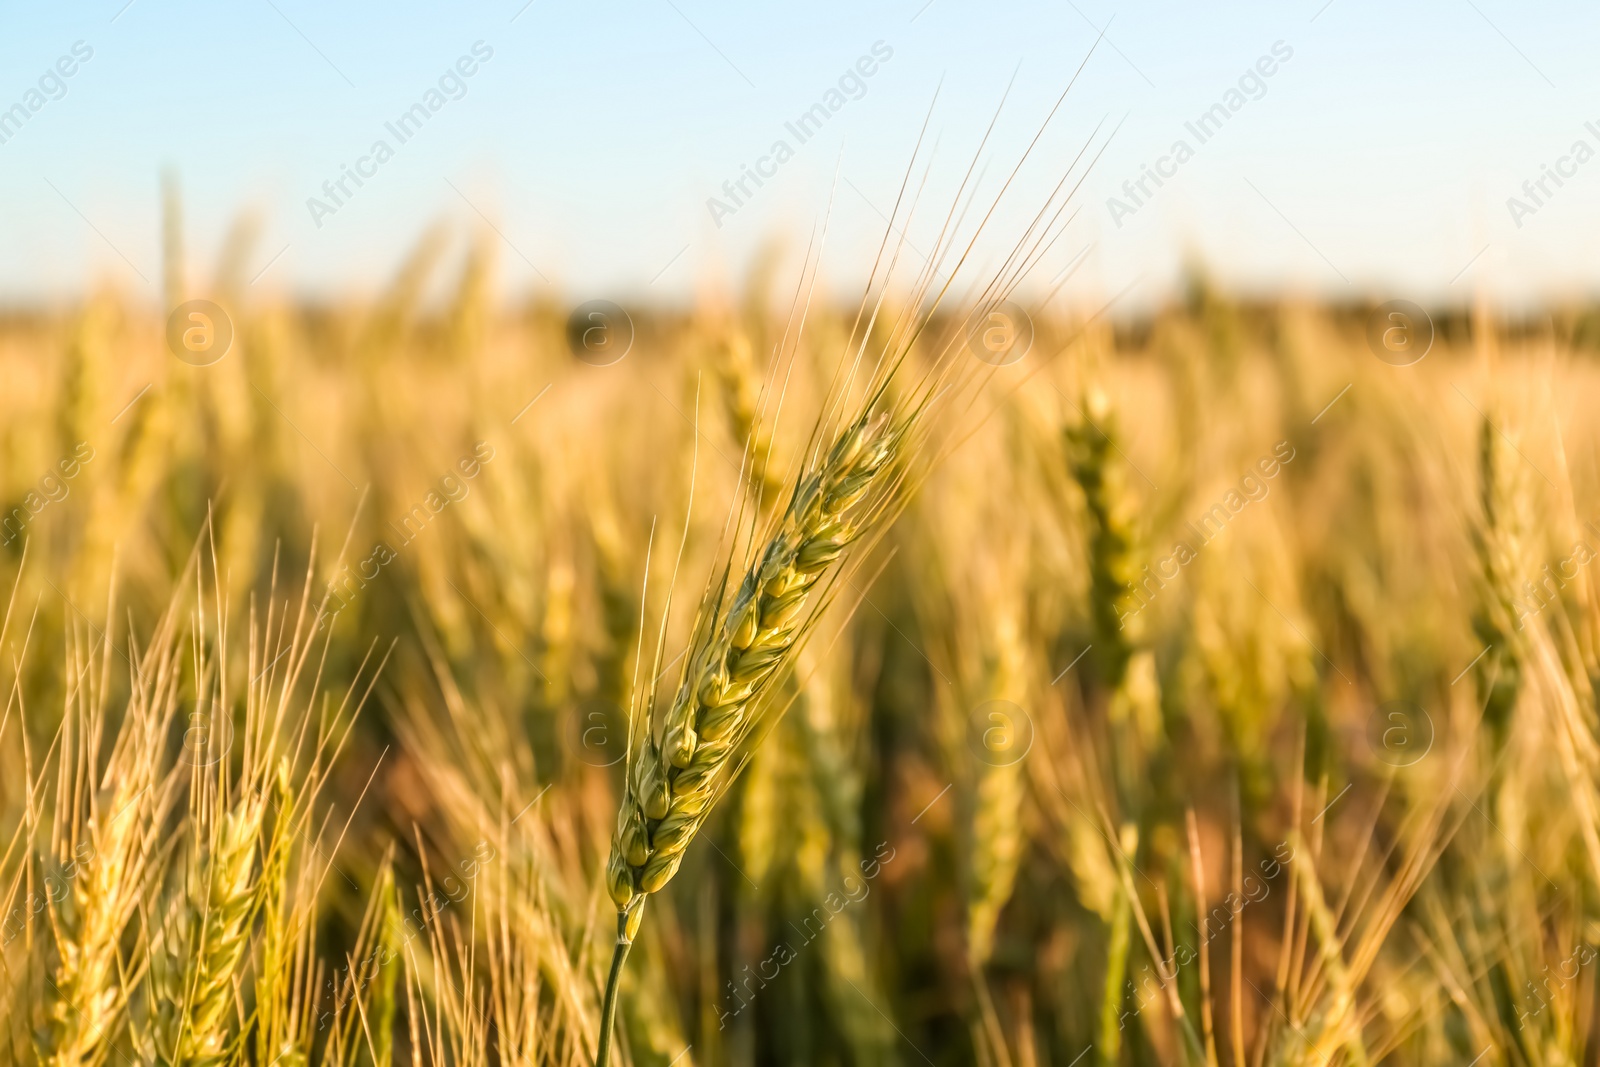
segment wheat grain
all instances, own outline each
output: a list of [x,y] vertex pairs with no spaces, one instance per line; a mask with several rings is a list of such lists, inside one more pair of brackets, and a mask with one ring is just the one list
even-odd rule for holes
[[1478,434],[1478,463],[1481,522],[1476,536],[1482,593],[1472,621],[1475,633],[1489,649],[1475,667],[1480,688],[1485,700],[1484,720],[1498,746],[1504,746],[1521,683],[1522,668],[1516,632],[1521,626],[1522,584],[1534,570],[1529,561],[1526,477],[1512,447],[1487,415],[1481,421]]
[[209,1067],[226,1062],[231,1031],[227,1015],[233,1007],[234,977],[245,955],[257,890],[255,871],[257,843],[265,800],[259,797],[248,797],[219,819],[210,846],[179,919],[183,929],[171,944],[172,958],[168,964],[179,978],[163,1006],[177,1009],[155,1042],[163,1058],[175,1063]]
[[788,507],[755,555],[756,561],[734,591],[724,584],[711,590],[709,614],[697,628],[681,684],[666,714],[660,742],[649,729],[639,729],[628,762],[627,791],[619,812],[606,873],[607,888],[618,909],[618,944],[602,1022],[600,1060],[604,1063],[617,974],[643,914],[645,899],[665,886],[679,868],[684,853],[734,774],[734,754],[757,730],[770,707],[764,701],[811,619],[805,610],[824,575],[845,550],[881,519],[896,485],[895,462],[908,427],[892,424],[888,412],[864,412],[836,436],[816,467],[799,478]]
[[816,471],[799,482],[790,505],[727,604],[701,627],[687,657],[690,667],[665,717],[662,740],[643,734],[631,756],[627,796],[619,816],[607,870],[608,889],[617,906],[633,916],[647,895],[659,891],[677,871],[683,854],[729,779],[734,752],[759,726],[766,697],[780,666],[786,663],[803,628],[808,600],[826,571],[849,545],[863,535],[883,503],[876,495],[890,478],[901,429],[891,426],[887,414],[861,417],[837,437]]

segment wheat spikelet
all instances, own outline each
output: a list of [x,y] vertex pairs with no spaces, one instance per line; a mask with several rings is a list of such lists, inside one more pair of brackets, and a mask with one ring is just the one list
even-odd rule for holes
[[[55,853],[61,865],[76,865],[66,899],[47,908],[57,955],[46,1004],[46,1024],[37,1039],[39,1060],[54,1067],[94,1067],[105,1060],[124,1023],[128,994],[122,983],[121,940],[152,871],[153,836],[170,794],[171,775],[164,770],[160,742],[172,719],[178,670],[172,650],[173,626],[170,612],[147,655],[132,662],[135,688],[102,779],[110,788],[96,789],[93,779],[100,776],[95,755],[102,736],[101,696],[110,670],[111,638],[104,639],[99,684],[92,693],[77,685],[69,693],[69,736],[61,747]],[[80,666],[75,662],[75,677],[93,673],[92,659]],[[87,813],[81,826],[74,821],[79,812]]]
[[1106,683],[1114,688],[1122,683],[1145,623],[1134,586],[1138,571],[1135,561],[1135,504],[1126,484],[1127,474],[1116,458],[1115,425],[1104,393],[1095,388],[1085,397],[1086,413],[1081,421],[1068,427],[1066,437],[1071,472],[1082,491],[1089,521],[1090,604],[1099,661],[1103,666]]
[[719,609],[698,629],[683,682],[665,716],[661,741],[642,733],[629,760],[628,792],[618,817],[606,879],[613,901],[636,922],[644,897],[661,889],[677,871],[684,852],[729,780],[733,752],[758,727],[763,700],[801,633],[810,596],[829,567],[849,545],[863,535],[882,508],[884,491],[893,484],[893,463],[903,432],[884,415],[860,417],[839,435],[816,468],[799,482],[791,503],[723,611]]
[[379,899],[379,908],[376,958],[371,966],[378,971],[372,983],[371,1002],[368,1013],[371,1017],[371,1049],[374,1067],[391,1067],[393,1055],[393,1036],[398,1004],[395,987],[400,969],[398,962],[403,933],[398,889],[394,880],[392,864],[386,862],[381,869],[375,893]]
[[782,484],[772,472],[772,441],[768,423],[761,418],[761,387],[753,362],[750,342],[742,332],[730,331],[717,346],[719,357],[716,368],[732,436],[746,457],[746,481],[748,489],[766,507],[770,507],[781,498]]
[[233,1006],[234,977],[245,955],[256,898],[255,860],[265,799],[249,796],[219,819],[202,865],[204,875],[197,874],[179,920],[182,928],[172,942],[169,965],[178,979],[172,1000],[162,1006],[176,1008],[155,1040],[161,1055],[175,1063],[210,1067],[225,1062],[230,1031],[228,1015]]
[[605,875],[608,892],[618,909],[617,938],[602,1011],[598,1060],[607,1063],[618,980],[649,895],[660,890],[678,870],[685,850],[738,770],[733,759],[766,718],[775,681],[814,620],[826,593],[812,602],[824,575],[850,545],[877,527],[895,503],[903,481],[898,463],[920,406],[897,426],[887,411],[872,411],[882,394],[881,382],[872,397],[798,477],[787,509],[755,547],[753,562],[736,589],[729,587],[729,567],[709,586],[686,658],[682,681],[664,717],[662,737],[658,741],[648,719],[649,699],[631,724],[626,783]]
[[271,1063],[295,1054],[292,1032],[296,930],[310,931],[305,915],[291,898],[290,857],[294,834],[292,827],[295,793],[288,762],[282,760],[273,784],[272,808],[275,813],[264,854],[260,884],[262,904],[262,939],[254,970],[254,1000],[257,1018],[256,1053],[258,1062]]
[[86,877],[76,879],[68,906],[52,915],[59,959],[51,984],[54,994],[50,1001],[48,1029],[40,1048],[40,1060],[56,1067],[87,1067],[102,1062],[109,1053],[126,1000],[117,975],[118,942],[130,914],[130,882],[137,882],[142,814],[131,787],[112,793],[111,811],[121,811],[124,817],[90,821],[89,833],[94,859]]
[[[967,938],[969,955],[975,968],[983,966],[993,954],[995,930],[1002,910],[1011,896],[1025,840],[1020,813],[1026,789],[1021,759],[1012,759],[1022,722],[998,721],[984,725],[990,730],[1003,731],[1006,736],[997,743],[997,761],[979,760],[971,808],[970,887],[967,904]],[[1027,658],[1021,635],[1021,622],[1012,611],[993,616],[994,637],[985,687],[988,700],[1004,700],[1015,705],[1025,698],[1027,686]]]
[[1481,521],[1476,538],[1482,592],[1473,620],[1474,632],[1490,649],[1475,668],[1485,703],[1484,719],[1497,746],[1504,746],[1510,726],[1510,717],[1521,686],[1522,667],[1516,630],[1521,628],[1523,584],[1532,571],[1528,546],[1527,480],[1518,455],[1487,415],[1480,422],[1478,437],[1478,466]]

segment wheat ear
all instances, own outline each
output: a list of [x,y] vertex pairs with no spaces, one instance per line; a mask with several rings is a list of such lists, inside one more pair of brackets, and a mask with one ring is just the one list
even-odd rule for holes
[[257,900],[256,853],[265,799],[249,796],[220,818],[206,864],[207,874],[185,917],[196,940],[181,945],[187,958],[183,962],[184,981],[175,1031],[169,1035],[168,1049],[175,1063],[212,1067],[228,1060],[229,1013],[234,1007],[234,977],[248,946],[252,914]]
[[[112,637],[103,638],[98,683],[92,691],[77,683],[69,693],[69,715],[61,748],[55,854],[74,876],[64,900],[46,909],[58,954],[45,1026],[36,1037],[38,1061],[51,1067],[93,1067],[106,1061],[125,1019],[128,995],[123,980],[122,938],[152,872],[155,832],[170,797],[172,777],[161,768],[160,741],[172,722],[178,671],[173,650],[175,629],[169,613],[146,655],[131,659],[134,690],[103,775],[96,775],[93,754],[104,736],[103,701],[109,677]],[[86,658],[78,674],[93,675],[93,658]],[[81,825],[76,820],[80,810],[89,813]],[[105,788],[94,788],[98,776]]]
[[877,525],[899,484],[895,464],[907,427],[891,425],[888,414],[864,413],[840,432],[814,468],[799,480],[790,502],[726,606],[726,575],[708,599],[709,610],[696,628],[680,686],[665,716],[661,741],[647,728],[637,730],[629,757],[626,791],[617,822],[606,872],[607,888],[619,911],[617,945],[602,1012],[599,1064],[606,1062],[615,1007],[615,991],[624,958],[641,921],[645,900],[672,879],[688,846],[734,775],[733,756],[763,720],[763,700],[807,627],[810,607],[823,577],[847,547]]
[[1526,480],[1508,440],[1502,437],[1488,415],[1480,423],[1478,437],[1478,467],[1481,522],[1474,534],[1482,589],[1472,623],[1475,634],[1490,650],[1475,666],[1480,693],[1485,706],[1484,717],[1496,751],[1503,747],[1510,732],[1512,712],[1522,685],[1523,666],[1518,635],[1526,609],[1521,606],[1519,583],[1534,571],[1527,543],[1528,511]]

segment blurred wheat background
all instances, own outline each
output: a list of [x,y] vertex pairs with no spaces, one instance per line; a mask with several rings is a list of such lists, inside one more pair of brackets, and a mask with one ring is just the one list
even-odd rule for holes
[[[1598,1062],[1593,958],[1600,931],[1600,610],[1590,565],[1599,551],[1594,314],[1582,308],[1506,323],[1482,307],[1435,313],[1426,358],[1395,367],[1368,344],[1372,307],[1234,299],[1193,274],[1186,299],[1135,320],[1039,306],[1027,357],[984,373],[968,404],[927,431],[940,453],[777,685],[787,703],[649,911],[623,978],[617,1054],[632,1064],[1394,1064],[1573,1065]],[[782,256],[681,313],[632,308],[633,347],[608,367],[573,358],[564,300],[495,301],[493,239],[434,231],[374,299],[320,307],[253,298],[241,274],[244,238],[214,271],[187,265],[169,233],[166,306],[203,296],[229,310],[232,348],[207,367],[173,358],[162,317],[108,288],[73,306],[0,320],[0,580],[11,593],[0,653],[1,1061],[32,1064],[590,1064],[615,917],[603,874],[621,793],[636,659],[649,669],[668,588],[692,602],[739,502],[782,500],[855,328],[857,308],[814,300],[798,333]],[[689,636],[680,611],[662,639],[664,675]],[[768,354],[788,336],[795,358],[778,384]],[[764,418],[780,384],[787,414]]]

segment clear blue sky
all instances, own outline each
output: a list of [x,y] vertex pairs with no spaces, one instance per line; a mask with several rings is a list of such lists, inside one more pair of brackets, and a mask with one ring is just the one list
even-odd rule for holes
[[[1600,152],[1600,70],[1593,61],[1600,9],[1568,3],[1531,7],[1506,0],[1428,0],[1403,7],[1371,0],[1186,5],[1082,0],[1057,4],[906,0],[884,3],[733,4],[717,0],[317,4],[301,0],[240,0],[226,5],[158,0],[27,6],[9,13],[0,43],[0,110],[19,103],[28,115],[0,146],[0,299],[68,296],[100,277],[155,300],[159,281],[159,173],[168,166],[182,178],[190,254],[205,268],[235,215],[250,207],[264,220],[253,262],[261,289],[329,294],[379,285],[430,221],[496,226],[507,293],[547,281],[572,298],[639,292],[674,300],[739,273],[765,239],[805,240],[839,174],[826,272],[841,283],[864,270],[926,109],[941,81],[935,190],[957,177],[1015,70],[1017,82],[994,139],[990,183],[1019,151],[1109,19],[1109,29],[1046,139],[1029,199],[1103,119],[1120,126],[1082,194],[1080,217],[1042,272],[1086,256],[1072,286],[1086,299],[1136,283],[1150,299],[1192,252],[1228,281],[1259,288],[1431,299],[1483,288],[1510,302],[1587,293],[1600,281],[1600,158],[1561,164],[1570,174],[1533,203],[1520,188],[1585,141]],[[787,128],[877,45],[892,52],[814,138],[801,145]],[[714,221],[706,201],[783,138],[795,151],[736,212]],[[1108,201],[1183,138],[1194,151],[1135,211],[1115,218]],[[1279,41],[1293,55],[1244,90],[1220,131],[1202,144],[1184,125],[1221,102]],[[464,58],[472,76],[447,77],[443,104],[405,144],[386,128]],[[317,221],[306,201],[358,163],[372,176]],[[359,163],[382,138],[394,158]],[[1515,195],[1535,209],[1514,220],[1506,200]]]

